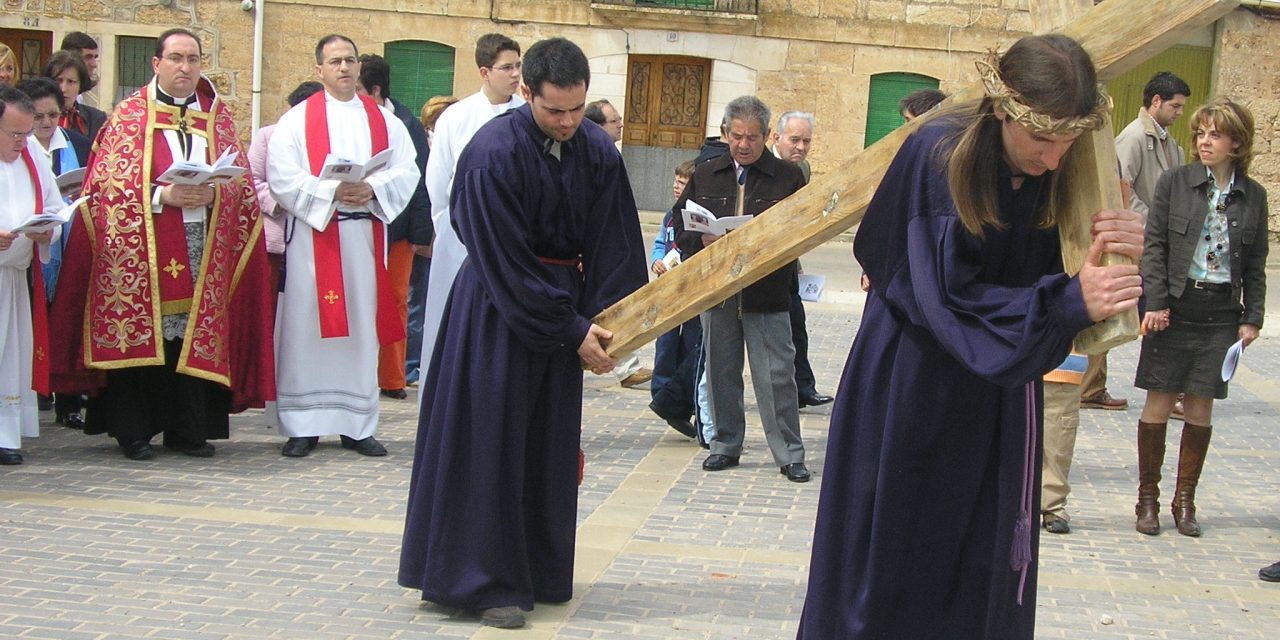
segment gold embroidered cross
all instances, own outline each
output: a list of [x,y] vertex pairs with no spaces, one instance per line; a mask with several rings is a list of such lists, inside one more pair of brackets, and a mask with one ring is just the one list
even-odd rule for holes
[[163,268],[163,271],[168,272],[174,279],[178,278],[181,272],[187,268],[183,265],[178,263],[175,258],[171,258],[171,259],[167,266]]
[[335,304],[340,298],[340,297],[334,290],[330,289],[324,297],[326,302],[331,305]]
[[45,358],[45,352],[42,346],[36,349],[36,359],[43,361]]

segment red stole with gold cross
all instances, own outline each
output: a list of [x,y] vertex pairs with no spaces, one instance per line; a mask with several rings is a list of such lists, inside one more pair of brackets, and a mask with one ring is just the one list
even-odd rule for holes
[[[319,323],[321,338],[347,337],[349,332],[343,276],[339,220],[334,217],[323,231],[312,230],[314,268]],[[377,306],[376,325],[380,344],[384,345],[405,339],[405,326],[400,321],[387,277],[384,224],[373,217],[373,257],[375,268]],[[330,151],[329,127],[327,119],[326,92],[321,91],[307,99],[305,109],[305,129],[309,167],[313,175],[319,176]],[[382,111],[371,97],[359,95],[367,118],[371,143],[371,157],[388,148],[387,121]]]
[[[31,304],[33,339],[32,389],[42,395],[50,395],[49,383],[50,377],[48,319],[47,301],[39,257],[39,246],[33,242],[31,271],[33,294]],[[35,163],[28,148],[24,147],[21,152],[21,157],[30,175],[35,205],[34,212],[37,216],[44,211],[43,189]]]

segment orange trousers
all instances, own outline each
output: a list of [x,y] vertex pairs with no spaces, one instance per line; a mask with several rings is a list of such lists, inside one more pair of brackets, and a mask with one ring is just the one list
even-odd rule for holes
[[[388,254],[388,279],[396,305],[401,325],[407,325],[408,313],[408,296],[414,255],[411,244],[407,239],[391,242]],[[379,355],[378,370],[378,381],[380,389],[395,390],[406,388],[406,340],[401,340],[381,347]]]

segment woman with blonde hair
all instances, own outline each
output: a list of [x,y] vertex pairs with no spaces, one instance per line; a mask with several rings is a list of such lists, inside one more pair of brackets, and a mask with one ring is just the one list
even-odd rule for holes
[[10,86],[14,83],[14,79],[16,74],[16,59],[14,53],[10,47],[0,42],[0,86]]
[[434,129],[437,121],[446,108],[458,101],[458,98],[453,96],[434,96],[427,101],[423,106],[420,113],[420,120],[427,132],[428,140],[429,146],[432,142]]
[[1178,394],[1184,394],[1184,413],[1172,514],[1178,533],[1194,537],[1201,536],[1194,499],[1211,436],[1213,401],[1227,398],[1228,384],[1222,378],[1223,363],[1229,347],[1238,340],[1246,348],[1258,335],[1263,322],[1266,287],[1265,263],[1268,251],[1268,209],[1266,189],[1247,175],[1253,154],[1254,118],[1247,108],[1221,96],[1199,107],[1190,119],[1198,161],[1166,171],[1157,183],[1146,229],[1142,268],[1147,303],[1142,322],[1145,332],[1134,385],[1148,391],[1138,426],[1139,481],[1135,529],[1147,535],[1159,534],[1159,485],[1166,441],[1167,422]]

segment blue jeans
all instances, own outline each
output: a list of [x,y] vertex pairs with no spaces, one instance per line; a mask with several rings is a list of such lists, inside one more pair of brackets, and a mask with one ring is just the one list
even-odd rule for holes
[[415,255],[413,260],[408,301],[408,311],[406,357],[406,380],[409,385],[418,381],[422,349],[425,303],[431,259]]

